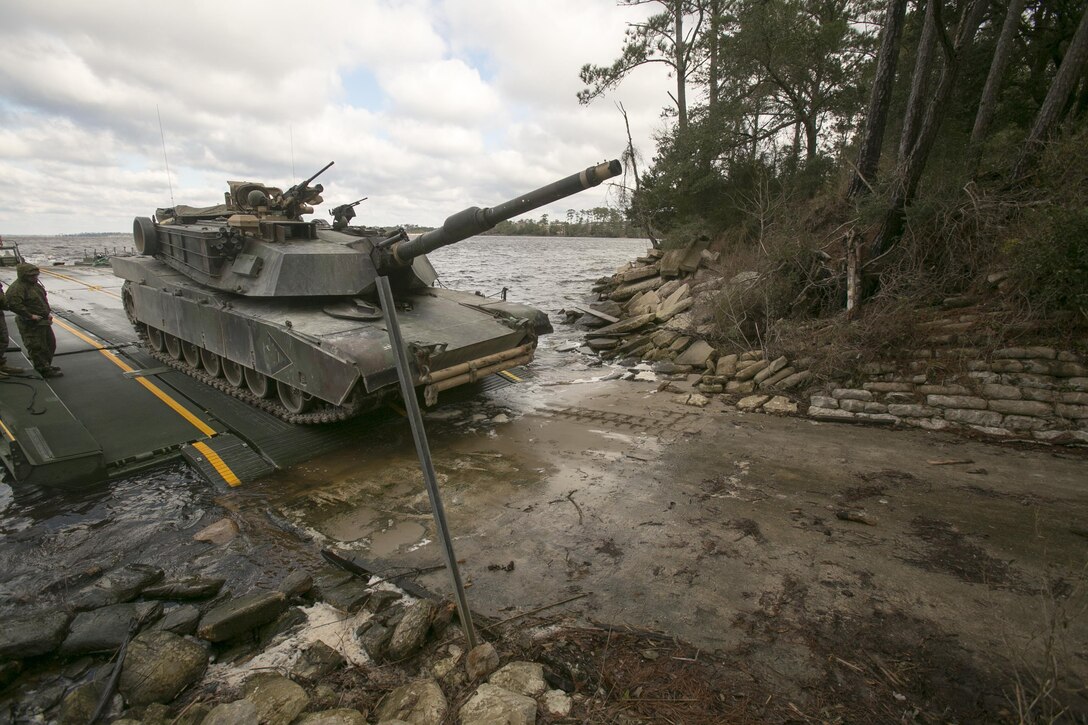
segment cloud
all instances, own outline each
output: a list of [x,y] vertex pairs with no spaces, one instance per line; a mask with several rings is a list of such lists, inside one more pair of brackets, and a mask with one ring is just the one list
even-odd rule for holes
[[[360,211],[363,222],[386,226],[406,222],[434,224],[468,204],[490,205],[619,154],[627,144],[623,120],[609,98],[578,106],[578,69],[584,62],[605,63],[618,55],[625,25],[647,9],[561,0],[333,0],[306,7],[278,1],[191,2],[183,6],[115,0],[84,3],[38,0],[33,3],[0,3],[0,174],[19,194],[0,199],[0,232],[17,234],[128,230],[133,216],[147,214],[171,201],[198,204],[218,202],[228,179],[250,179],[285,186],[336,160],[322,180],[330,204],[370,196]],[[654,69],[639,70],[614,95],[626,105],[636,141],[648,156],[669,82]],[[598,189],[558,203],[555,208],[600,206],[606,191]]]

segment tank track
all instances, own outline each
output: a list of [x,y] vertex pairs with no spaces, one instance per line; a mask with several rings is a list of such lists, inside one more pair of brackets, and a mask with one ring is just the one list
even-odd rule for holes
[[204,371],[191,367],[183,360],[177,360],[165,352],[158,352],[151,348],[146,335],[139,325],[134,325],[143,350],[159,361],[191,377],[244,402],[253,407],[271,414],[291,424],[310,425],[342,421],[376,408],[390,396],[386,394],[380,393],[365,397],[353,396],[347,405],[338,406],[329,404],[310,412],[297,414],[291,413],[274,400],[258,397],[245,388],[236,388],[223,379],[214,377]]

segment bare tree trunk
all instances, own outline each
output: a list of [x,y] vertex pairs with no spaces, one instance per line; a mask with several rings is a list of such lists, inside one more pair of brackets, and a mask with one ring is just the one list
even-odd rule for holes
[[917,137],[918,127],[922,119],[925,107],[924,100],[927,93],[928,79],[932,65],[937,36],[936,21],[936,3],[942,0],[927,0],[925,7],[925,14],[923,20],[923,28],[918,45],[910,92],[906,108],[897,157],[900,163],[908,156]]
[[708,104],[710,116],[714,117],[718,103],[720,66],[719,49],[721,26],[721,0],[710,0],[710,15],[709,70],[709,93]]
[[818,134],[817,121],[816,117],[803,117],[801,120],[803,124],[806,138],[806,161],[811,161],[815,158],[817,151]]
[[660,248],[660,242],[653,233],[652,225],[643,210],[640,192],[640,179],[637,167],[637,154],[634,147],[627,113],[621,102],[616,104],[623,116],[627,133],[628,143],[627,149],[624,155],[629,162],[631,166],[635,189],[631,205],[633,213],[649,239],[653,248]]
[[1082,14],[1081,20],[1042,105],[1039,110],[1014,170],[1014,178],[1020,178],[1031,165],[1065,112],[1068,101],[1088,63],[1088,8]]
[[854,176],[847,193],[849,199],[867,191],[875,177],[880,158],[892,88],[894,82],[899,51],[899,44],[908,0],[889,0],[883,28],[874,81],[870,97],[869,106]]
[[[876,243],[875,256],[883,254],[897,241],[902,231],[905,209],[912,202],[942,121],[947,111],[955,86],[964,49],[970,45],[988,7],[988,0],[971,0],[970,5],[965,8],[954,43],[945,36],[941,39],[945,54],[945,61],[940,74],[937,88],[927,107],[917,138],[907,158],[900,163],[897,182],[894,186],[888,209]],[[943,27],[937,26],[937,32],[944,33]],[[940,20],[938,11],[934,18],[939,24]],[[929,0],[935,6],[941,0]]]
[[683,17],[684,5],[683,0],[674,0],[673,6],[675,39],[674,44],[674,57],[676,73],[677,91],[678,122],[680,135],[685,135],[687,128],[688,119],[686,99],[686,81],[687,71],[686,50],[683,40]]
[[998,98],[1001,83],[1010,58],[1014,39],[1018,29],[1026,0],[1009,0],[1009,4],[981,98],[971,135],[970,142],[974,147],[979,144],[988,130],[992,121]]

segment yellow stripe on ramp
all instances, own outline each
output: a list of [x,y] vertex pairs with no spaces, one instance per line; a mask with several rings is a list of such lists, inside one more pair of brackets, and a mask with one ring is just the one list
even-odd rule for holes
[[[136,377],[136,381],[147,389],[180,416],[190,423],[206,436],[211,437],[215,436],[217,432],[164,391],[145,377]],[[54,323],[95,348],[105,357],[125,372],[132,372],[135,370],[112,352],[96,341],[58,318],[54,318]]]
[[192,446],[203,454],[216,471],[224,480],[229,485],[233,487],[240,485],[241,481],[217,453],[209,446],[203,442],[194,442]]
[[521,378],[509,371],[505,370],[496,373],[513,382],[522,382]]
[[56,272],[49,268],[44,268],[40,270],[46,274],[82,285],[93,291],[100,291],[117,299],[121,299],[121,296],[101,286],[91,284],[74,277]]

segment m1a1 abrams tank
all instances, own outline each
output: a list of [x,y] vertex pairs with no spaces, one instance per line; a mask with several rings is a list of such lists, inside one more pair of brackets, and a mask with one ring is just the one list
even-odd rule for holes
[[348,219],[337,218],[334,228],[301,218],[321,202],[322,185],[311,185],[318,174],[287,190],[249,182],[230,182],[224,205],[204,208],[174,206],[134,220],[135,248],[143,256],[111,259],[114,274],[124,279],[122,294],[127,314],[155,357],[231,394],[294,423],[328,423],[366,411],[398,392],[395,362],[376,296],[376,277],[388,276],[396,297],[397,313],[413,364],[415,384],[423,387],[426,402],[433,405],[439,392],[532,360],[538,335],[552,331],[546,314],[529,306],[433,286],[437,277],[425,254],[483,232],[500,222],[596,185],[622,171],[617,160],[585,170],[491,208],[470,207],[449,217],[441,227],[411,239],[401,228],[388,235],[347,225]]

